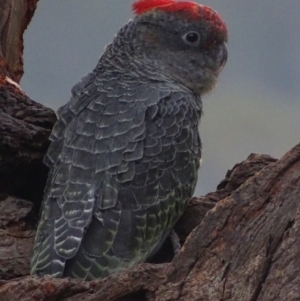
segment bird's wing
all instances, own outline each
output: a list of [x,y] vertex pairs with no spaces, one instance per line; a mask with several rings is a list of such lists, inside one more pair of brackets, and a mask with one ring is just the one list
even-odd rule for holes
[[[165,231],[174,223],[173,219],[183,210],[185,200],[192,195],[197,173],[197,159],[200,155],[200,142],[195,137],[197,130],[195,111],[187,103],[186,95],[162,89],[156,89],[143,84],[118,86],[106,85],[99,91],[96,85],[92,83],[88,88],[83,88],[85,98],[80,96],[72,106],[72,102],[60,113],[67,120],[62,126],[56,125],[53,135],[58,137],[52,143],[47,156],[53,166],[51,170],[45,196],[42,215],[36,239],[32,264],[32,273],[60,276],[64,275],[88,279],[100,277],[117,270],[145,260],[158,243]],[[187,145],[192,145],[192,141],[197,141],[192,149]],[[56,142],[59,147],[52,147]],[[59,130],[62,134],[58,136]]]
[[[201,155],[201,143],[198,132],[198,121],[201,108],[196,108],[191,105],[192,101],[186,93],[174,92],[162,89],[156,90],[144,86],[142,90],[136,89],[131,97],[120,97],[116,94],[110,107],[103,111],[101,116],[102,120],[103,130],[99,131],[96,149],[99,154],[97,161],[96,172],[104,172],[103,179],[96,192],[96,206],[93,218],[84,236],[78,251],[74,258],[66,263],[65,276],[82,278],[88,280],[99,278],[146,260],[164,238],[184,209],[186,203],[193,194],[197,177],[197,172]],[[127,105],[123,106],[122,98],[126,99]],[[113,137],[109,133],[115,133]]]
[[[81,112],[93,99],[90,95],[98,89],[94,82],[96,72],[94,71],[87,75],[76,85],[72,88],[72,96],[69,102],[58,110],[58,119],[49,138],[51,143],[47,152],[44,158],[44,163],[50,168],[47,181],[44,192],[44,196],[41,209],[41,215],[35,240],[33,255],[31,261],[31,273],[35,273],[40,275],[51,274],[58,277],[62,275],[64,268],[65,260],[74,256],[77,250],[83,234],[84,229],[91,219],[94,198],[89,196],[89,183],[82,183],[78,185],[73,181],[76,173],[83,173],[82,178],[84,178],[85,167],[72,165],[73,158],[76,154],[76,150],[80,142],[76,144],[76,139],[83,139],[76,132],[76,125],[79,121],[78,119]],[[72,192],[80,191],[81,195],[71,195],[73,186],[77,186]]]

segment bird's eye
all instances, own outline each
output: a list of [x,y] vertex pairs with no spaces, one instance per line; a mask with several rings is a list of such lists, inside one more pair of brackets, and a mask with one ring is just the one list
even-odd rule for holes
[[184,41],[189,44],[197,44],[200,39],[200,37],[198,33],[196,32],[189,32],[183,36]]

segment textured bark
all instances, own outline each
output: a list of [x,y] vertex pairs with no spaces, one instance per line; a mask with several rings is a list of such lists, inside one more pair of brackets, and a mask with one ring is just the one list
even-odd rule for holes
[[0,200],[0,279],[11,279],[26,275],[29,273],[29,264],[35,232],[26,223],[24,219],[30,211],[33,203],[11,197],[7,197],[7,198]]
[[19,83],[23,73],[23,34],[29,23],[35,11],[38,0],[1,0],[0,3],[0,86],[6,83],[6,77],[17,83]]
[[56,117],[53,111],[29,99],[24,93],[18,85],[23,73],[23,34],[29,23],[34,13],[38,0],[1,0],[0,3],[0,142],[0,192],[5,193],[34,201],[41,199],[42,193],[42,188],[46,178],[47,172],[46,168],[42,163],[43,156],[48,146],[48,136],[55,121]]
[[48,145],[48,137],[56,118],[53,111],[29,99],[17,84],[23,74],[22,54],[23,46],[22,35],[33,14],[37,0],[0,0],[0,280],[0,300],[48,300],[131,301],[136,300],[179,301],[227,301],[282,301],[300,300],[300,143],[278,161],[267,155],[250,155],[247,160],[237,165],[227,173],[225,178],[219,185],[216,192],[210,193],[204,197],[192,199],[186,211],[175,227],[183,246],[180,252],[174,257],[167,241],[152,262],[162,262],[161,264],[145,263],[104,279],[88,282],[72,279],[54,279],[50,277],[39,278],[29,275],[29,264],[35,232],[37,213],[46,179],[47,170],[41,162]]
[[267,166],[247,181],[229,196],[218,203],[205,217],[200,225],[189,236],[182,251],[172,262],[173,271],[167,277],[166,281],[159,286],[155,293],[156,300],[240,300],[248,301],[261,300],[300,300],[300,268],[300,210],[300,143],[280,160]]
[[10,194],[36,202],[42,198],[43,188],[47,174],[47,169],[42,162],[45,152],[49,144],[48,137],[56,118],[55,112],[29,99],[27,96],[4,90],[0,86],[0,183],[0,192]]

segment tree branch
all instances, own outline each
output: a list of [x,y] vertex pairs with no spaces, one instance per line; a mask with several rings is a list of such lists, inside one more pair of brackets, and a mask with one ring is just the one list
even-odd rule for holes
[[18,84],[23,74],[23,34],[25,30],[30,22],[36,8],[38,0],[1,0],[0,5],[0,71],[1,77],[0,86],[6,83],[5,77],[8,77]]

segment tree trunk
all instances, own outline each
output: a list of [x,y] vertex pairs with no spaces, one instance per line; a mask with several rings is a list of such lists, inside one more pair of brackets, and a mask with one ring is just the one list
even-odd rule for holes
[[3,81],[1,85],[5,84],[6,81],[5,76],[16,83],[19,83],[23,73],[23,34],[25,30],[30,22],[36,8],[38,0],[1,0],[0,5],[0,75]]
[[30,21],[36,7],[37,0],[1,0],[0,5],[0,142],[0,192],[9,194],[37,202],[42,198],[43,188],[47,174],[47,169],[42,163],[43,156],[49,144],[48,139],[51,129],[56,119],[55,113],[50,109],[43,106],[33,101],[26,96],[18,85],[23,73],[23,61],[22,57],[23,49],[23,33]]
[[181,239],[182,249],[174,258],[170,246],[167,241],[151,263],[142,264],[106,278],[89,282],[73,279],[54,279],[50,277],[39,278],[29,275],[29,264],[35,232],[37,214],[48,169],[41,162],[48,145],[48,137],[56,118],[53,111],[29,99],[23,92],[18,85],[23,72],[22,55],[23,43],[22,36],[33,14],[38,0],[2,0],[0,6],[0,188],[0,280],[0,300],[62,300],[66,301],[83,300],[127,301],[131,300],[184,301],[201,300],[210,301],[249,301],[300,300],[300,143],[279,160],[274,159],[267,155],[250,155],[246,160],[227,172],[225,179],[219,184],[216,192],[210,193],[204,197],[192,199],[185,213],[175,226],[175,230]]

